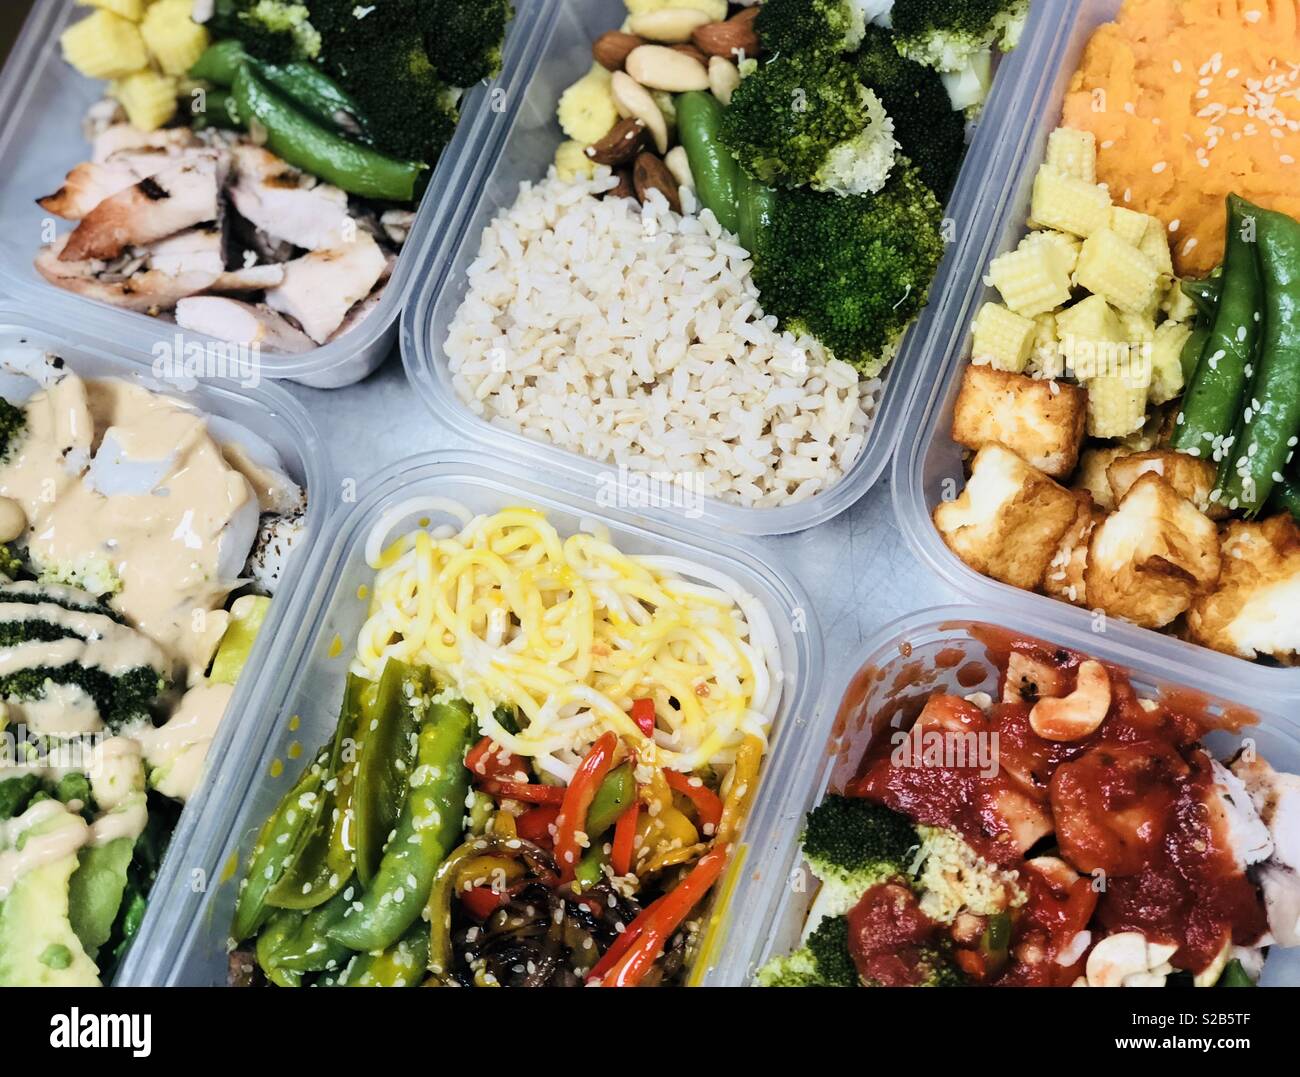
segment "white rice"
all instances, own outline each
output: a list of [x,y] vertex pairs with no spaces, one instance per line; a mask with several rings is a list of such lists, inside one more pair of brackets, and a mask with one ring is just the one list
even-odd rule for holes
[[862,449],[879,393],[879,380],[860,382],[852,366],[830,358],[815,340],[777,331],[775,317],[762,315],[748,255],[708,210],[694,217],[691,191],[682,190],[687,215],[675,215],[656,192],[643,209],[630,199],[598,199],[616,181],[603,167],[592,180],[561,181],[553,170],[541,184],[523,183],[515,205],[499,214],[483,233],[479,255],[468,271],[469,290],[449,329],[445,349],[456,390],[470,410],[492,422],[630,471],[686,476],[696,492],[755,507],[804,501],[832,485],[850,468]]

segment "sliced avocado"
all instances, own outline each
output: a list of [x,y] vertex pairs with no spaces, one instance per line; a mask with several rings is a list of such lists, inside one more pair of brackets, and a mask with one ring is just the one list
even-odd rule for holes
[[245,595],[236,600],[231,607],[229,623],[221,640],[211,668],[210,679],[219,683],[232,684],[236,682],[246,663],[270,605],[270,600],[267,596]]
[[[86,954],[69,920],[69,882],[79,863],[77,854],[73,853],[44,864],[20,875],[0,908],[0,986],[49,986],[58,987],[99,986],[97,966]],[[78,817],[63,813],[37,826],[28,832],[27,840],[55,832],[58,828],[85,825]]]
[[93,959],[110,936],[119,910],[127,883],[127,872],[132,859],[135,842],[131,837],[120,837],[101,846],[86,846],[80,850],[78,867],[71,878],[69,886],[69,920],[86,953]]

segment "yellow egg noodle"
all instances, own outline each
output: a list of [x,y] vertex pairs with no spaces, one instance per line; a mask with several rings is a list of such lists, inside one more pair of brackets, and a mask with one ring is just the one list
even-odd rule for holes
[[[539,770],[567,783],[590,745],[608,729],[636,744],[643,763],[684,771],[731,764],[746,733],[765,739],[780,700],[784,676],[774,627],[760,602],[724,573],[679,557],[626,555],[614,546],[604,528],[585,520],[577,533],[563,539],[539,510],[512,507],[491,515],[476,515],[458,501],[422,497],[392,507],[374,527],[367,540],[366,559],[376,573],[369,615],[359,634],[353,671],[374,680],[389,657],[426,666],[472,704],[481,730],[509,751],[533,760]],[[652,744],[629,717],[633,700],[652,698],[657,722]],[[392,527],[414,516],[449,517],[456,523],[411,530],[389,543]],[[521,732],[510,734],[492,714],[501,703],[518,708]]]

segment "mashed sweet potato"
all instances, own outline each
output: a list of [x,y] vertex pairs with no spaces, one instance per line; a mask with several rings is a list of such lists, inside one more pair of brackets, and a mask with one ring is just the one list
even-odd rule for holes
[[1065,101],[1063,124],[1092,131],[1099,142],[1098,181],[1108,184],[1115,203],[1158,216],[1168,224],[1176,268],[1182,276],[1202,276],[1221,261],[1224,246],[1225,196],[1234,191],[1258,204],[1300,217],[1300,0],[1127,0],[1115,22],[1099,27],[1089,43]]

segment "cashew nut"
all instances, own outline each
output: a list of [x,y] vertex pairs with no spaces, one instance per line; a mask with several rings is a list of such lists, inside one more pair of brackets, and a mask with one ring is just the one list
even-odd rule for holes
[[619,71],[611,75],[611,92],[619,115],[640,120],[652,134],[657,151],[662,154],[667,152],[669,143],[667,122],[650,92],[634,78],[625,72]]
[[1167,975],[1173,971],[1169,961],[1177,950],[1177,945],[1149,942],[1139,931],[1126,931],[1107,936],[1099,941],[1089,954],[1086,965],[1087,982],[1090,987],[1119,987],[1164,986]]
[[1072,741],[1087,737],[1098,729],[1108,714],[1111,703],[1111,687],[1108,673],[1102,664],[1093,660],[1086,660],[1079,666],[1075,691],[1062,698],[1041,699],[1032,709],[1029,718],[1032,729],[1044,739],[1056,741]]
[[687,8],[671,7],[632,15],[628,22],[630,32],[651,41],[671,44],[689,42],[694,30],[711,22],[709,15],[701,11]]
[[1067,889],[1080,878],[1078,872],[1064,860],[1058,857],[1044,855],[1032,858],[1026,862],[1026,866],[1036,869],[1047,881],[1057,888],[1062,890]]

